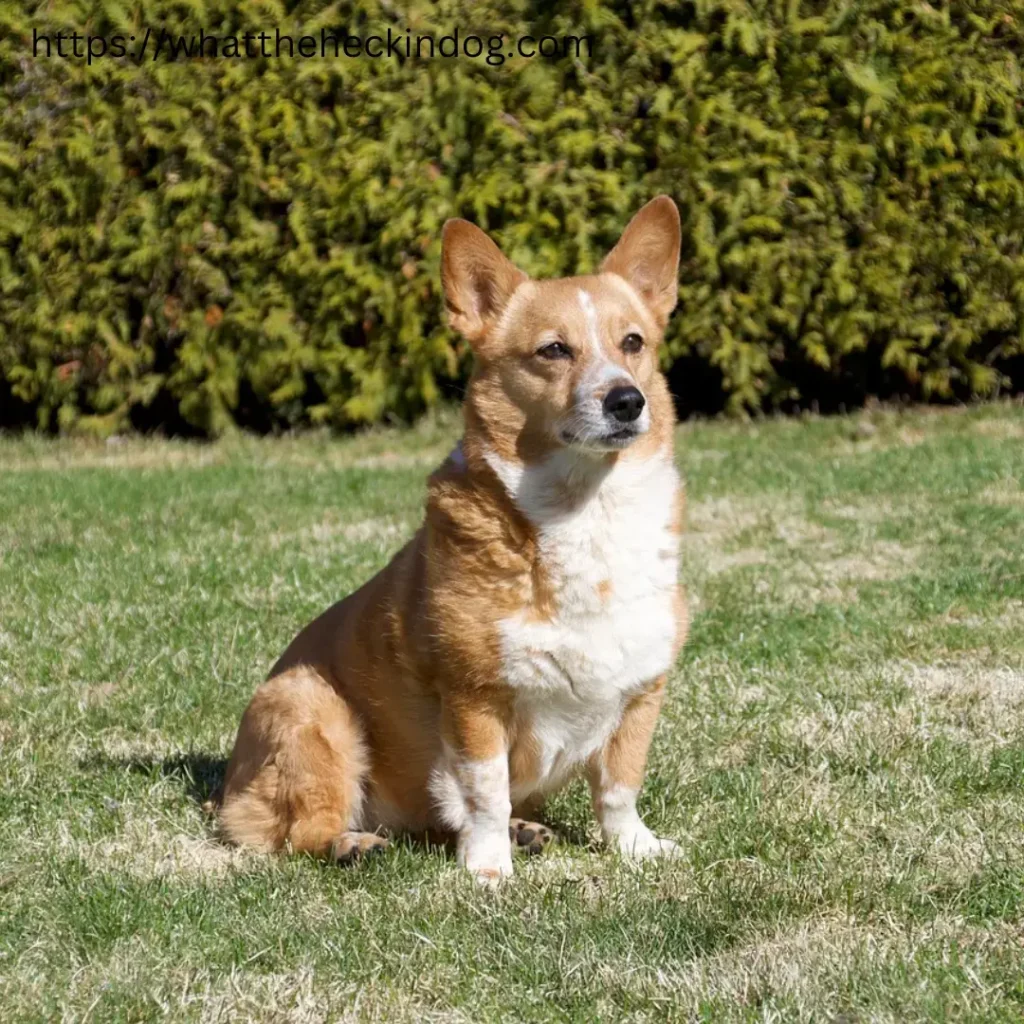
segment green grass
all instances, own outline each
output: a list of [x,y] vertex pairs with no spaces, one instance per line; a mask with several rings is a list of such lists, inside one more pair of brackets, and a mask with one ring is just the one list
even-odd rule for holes
[[346,871],[301,858],[267,858],[218,846],[199,807],[221,772],[241,709],[297,627],[381,566],[419,519],[426,473],[452,443],[454,420],[351,439],[234,440],[207,446],[129,440],[112,446],[24,439],[0,440],[0,1010],[3,1020],[544,1020],[1020,1020],[1024,1001],[1024,407],[1004,403],[965,410],[874,413],[853,419],[694,424],[678,432],[690,503],[683,571],[696,615],[657,733],[641,809],[655,829],[685,844],[681,861],[638,871],[599,851],[582,785],[556,798],[546,816],[569,840],[548,857],[519,862],[517,877],[494,894],[477,890],[444,854],[401,843],[377,861]]

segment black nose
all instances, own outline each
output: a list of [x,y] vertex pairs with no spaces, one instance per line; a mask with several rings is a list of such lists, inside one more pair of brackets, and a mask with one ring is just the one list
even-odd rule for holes
[[634,422],[640,415],[645,405],[645,399],[640,390],[633,386],[621,386],[614,388],[608,392],[603,401],[603,407],[605,414],[622,423]]

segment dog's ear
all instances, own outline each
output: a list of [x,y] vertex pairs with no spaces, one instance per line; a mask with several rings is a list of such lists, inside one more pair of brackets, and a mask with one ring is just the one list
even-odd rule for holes
[[681,237],[680,218],[675,202],[665,194],[648,202],[631,220],[617,244],[602,262],[601,271],[614,273],[625,279],[641,296],[663,327],[678,300],[678,267]]
[[464,219],[449,219],[444,226],[442,236],[442,261],[441,276],[449,324],[472,344],[478,342],[501,314],[516,288],[527,279],[527,275],[506,258],[495,243],[480,229]]

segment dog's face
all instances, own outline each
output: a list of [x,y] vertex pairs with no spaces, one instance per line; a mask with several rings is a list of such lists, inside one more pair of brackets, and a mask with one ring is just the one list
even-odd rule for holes
[[478,361],[473,384],[493,430],[514,431],[520,450],[547,451],[554,447],[568,447],[601,453],[626,449],[650,431],[652,423],[650,390],[659,379],[656,354],[667,318],[676,302],[680,232],[678,212],[672,200],[661,196],[638,212],[596,275],[534,282],[507,260],[483,232],[466,221],[448,221],[444,231],[443,280],[450,321],[471,343]]

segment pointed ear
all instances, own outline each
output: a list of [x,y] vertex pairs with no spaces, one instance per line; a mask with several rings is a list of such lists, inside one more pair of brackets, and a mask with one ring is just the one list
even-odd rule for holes
[[449,324],[472,344],[478,342],[501,314],[516,288],[527,279],[527,275],[508,260],[493,241],[480,229],[466,220],[449,218],[442,231],[442,261],[441,276]]
[[642,297],[654,314],[659,323],[663,326],[676,304],[678,296],[678,268],[681,234],[679,213],[673,200],[666,195],[661,195],[646,204],[630,221],[619,241],[601,264],[601,271],[615,273],[625,279]]

